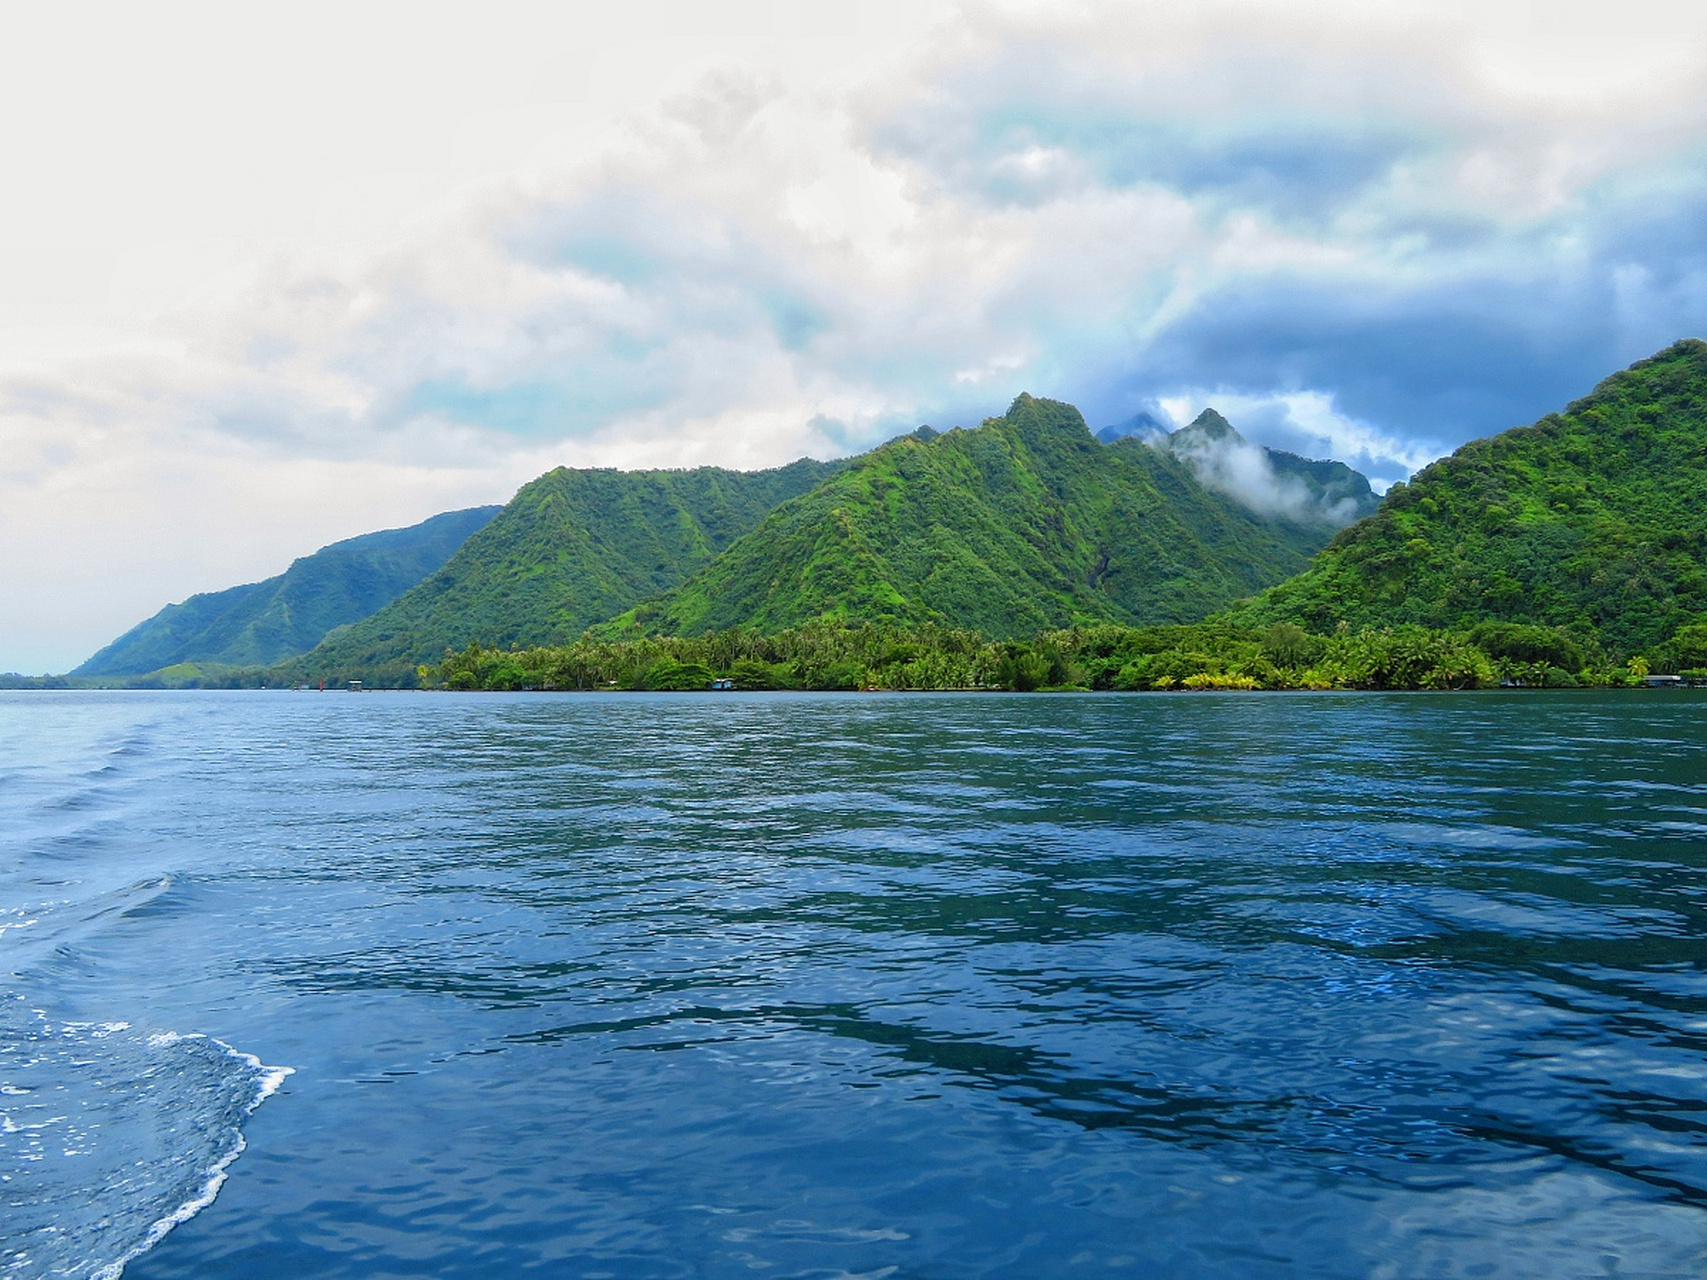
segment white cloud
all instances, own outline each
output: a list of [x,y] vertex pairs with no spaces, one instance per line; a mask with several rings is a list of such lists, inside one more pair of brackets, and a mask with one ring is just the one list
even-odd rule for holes
[[1244,439],[1201,440],[1173,450],[1191,469],[1205,486],[1230,496],[1259,515],[1308,522],[1320,522],[1344,526],[1357,517],[1357,503],[1349,497],[1336,501],[1314,495],[1298,477],[1279,474],[1265,449]]
[[[1403,478],[1438,457],[1438,450],[1400,439],[1338,411],[1330,396],[1317,392],[1253,395],[1223,387],[1214,389],[1191,389],[1160,399],[1159,406],[1177,424],[1187,424],[1205,409],[1214,408],[1252,443],[1313,458],[1330,458],[1343,461],[1366,474],[1377,492],[1383,492],[1392,481]],[[1248,486],[1255,492],[1262,488],[1248,459],[1238,459],[1224,465],[1229,476],[1253,475]],[[1283,495],[1268,501],[1255,498],[1252,505],[1271,506],[1279,513],[1287,503]]]

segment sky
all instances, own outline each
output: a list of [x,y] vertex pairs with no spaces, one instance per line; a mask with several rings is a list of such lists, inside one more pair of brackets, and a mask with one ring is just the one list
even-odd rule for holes
[[1707,326],[1707,7],[1669,3],[1363,2],[929,3],[298,3],[284,7],[162,3],[0,7],[0,671],[62,672],[170,601],[271,575],[327,542],[508,496],[551,466],[758,467],[858,451],[918,425],[975,425],[1025,391],[1078,404],[1094,430],[1144,411],[1181,424],[1212,404],[1253,441],[1357,465],[1382,487],[1462,443],[1559,409],[1611,372]]

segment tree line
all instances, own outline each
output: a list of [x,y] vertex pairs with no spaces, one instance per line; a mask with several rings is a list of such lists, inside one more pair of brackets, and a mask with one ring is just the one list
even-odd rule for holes
[[1412,624],[1313,633],[1290,621],[1255,629],[1214,619],[1198,624],[1134,627],[1106,624],[1046,631],[1028,640],[1003,640],[955,627],[817,622],[768,634],[736,628],[697,637],[582,638],[568,645],[497,649],[474,644],[414,673],[420,686],[458,690],[702,690],[723,679],[740,689],[1112,691],[1346,689],[1383,690],[1614,687],[1638,686],[1650,672],[1667,671],[1707,682],[1707,624],[1687,626],[1648,657],[1610,654],[1592,637],[1540,625],[1489,621],[1465,630],[1443,630]]

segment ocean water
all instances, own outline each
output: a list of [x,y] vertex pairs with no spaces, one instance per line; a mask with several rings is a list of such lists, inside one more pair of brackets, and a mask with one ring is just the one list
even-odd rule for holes
[[0,1277],[374,1277],[1572,1276],[1707,1275],[1707,699],[1688,692],[1619,694],[1107,696],[0,694]]

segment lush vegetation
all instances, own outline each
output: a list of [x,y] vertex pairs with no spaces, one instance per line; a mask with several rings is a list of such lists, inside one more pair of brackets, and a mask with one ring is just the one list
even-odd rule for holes
[[[1102,690],[1133,691],[1530,688],[1628,687],[1651,672],[1674,672],[1707,684],[1707,622],[1686,626],[1649,656],[1623,659],[1577,633],[1531,624],[1484,622],[1467,631],[1438,631],[1412,624],[1315,635],[1288,621],[1254,628],[1220,618],[1198,623],[1132,627],[1110,624],[1050,630],[1024,640],[992,638],[974,630],[820,621],[770,634],[737,628],[695,637],[602,638],[589,632],[570,644],[503,649],[473,644],[396,680],[369,681],[369,686],[395,685],[492,691],[707,690],[714,680],[727,679],[743,690]],[[289,670],[180,665],[123,682],[139,688],[250,688],[294,683]],[[93,683],[90,679],[0,677],[0,688],[66,688]]]
[[295,561],[283,575],[219,592],[194,595],[181,604],[170,605],[109,644],[75,670],[72,675],[140,675],[183,664],[235,666],[272,664],[313,649],[332,630],[369,616],[445,564],[470,535],[490,521],[500,508],[484,507],[442,514],[408,528],[376,532],[336,543]]
[[[1537,689],[1637,685],[1648,668],[1640,660],[1625,664],[1555,628],[1496,623],[1464,633],[1409,625],[1312,635],[1291,622],[1250,629],[1224,621],[1142,627],[1104,625],[1047,631],[1028,640],[996,639],[968,629],[815,622],[769,634],[735,628],[695,637],[582,638],[569,645],[506,650],[472,646],[416,673],[424,685],[463,690],[707,690],[716,679],[731,679],[738,689],[976,689],[1042,690],[1470,689],[1513,684]],[[1707,647],[1707,626],[1698,639]]]
[[756,525],[778,504],[809,489],[846,464],[801,460],[781,468],[749,473],[715,468],[645,471],[558,468],[525,485],[490,524],[472,536],[443,567],[391,604],[328,641],[289,669],[300,679],[363,677],[395,683],[408,678],[418,664],[476,639],[488,645],[546,644],[569,640],[645,598],[678,583]]
[[1661,654],[1670,665],[1706,665],[1689,628],[1707,619],[1707,523],[1701,500],[1707,489],[1707,343],[1690,339],[1605,380],[1590,395],[1533,425],[1470,443],[1391,490],[1374,516],[1340,533],[1307,572],[1269,591],[1233,615],[1246,626],[1292,620],[1312,631],[1408,624],[1463,630],[1491,621],[1557,627],[1617,654]]
[[816,620],[972,629],[997,637],[1029,636],[1047,628],[1106,622],[1181,622],[1193,620],[1297,571],[1328,535],[1318,526],[1262,519],[1230,499],[1209,491],[1177,460],[1134,439],[1101,446],[1070,405],[1021,395],[1006,414],[972,430],[920,431],[867,453],[813,491],[785,503],[675,591],[631,610],[603,631],[608,636],[645,634],[700,635],[736,627],[776,633]]

